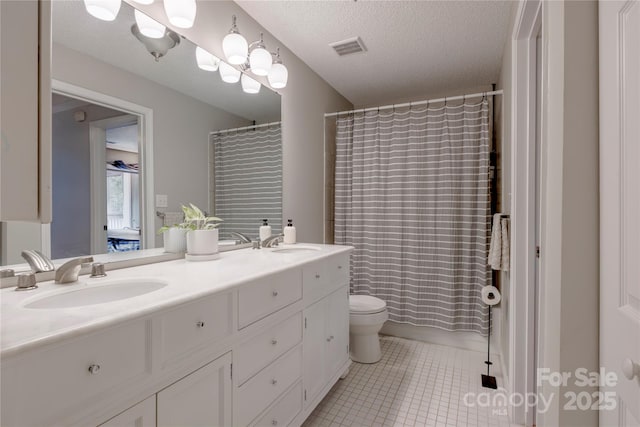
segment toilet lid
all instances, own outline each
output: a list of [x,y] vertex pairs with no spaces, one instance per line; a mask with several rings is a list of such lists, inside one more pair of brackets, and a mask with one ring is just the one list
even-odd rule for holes
[[377,313],[383,311],[386,307],[386,302],[376,297],[365,295],[350,295],[349,300],[350,312],[355,313],[362,314]]

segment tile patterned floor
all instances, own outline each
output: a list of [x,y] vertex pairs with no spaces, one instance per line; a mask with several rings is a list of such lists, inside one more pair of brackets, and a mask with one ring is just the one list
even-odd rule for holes
[[[381,361],[372,365],[353,363],[349,375],[337,383],[304,423],[302,427],[348,426],[370,427],[377,426],[484,426],[497,427],[510,426],[505,407],[500,406],[490,407],[478,405],[471,407],[465,404],[465,395],[470,392],[478,394],[467,396],[467,402],[484,402],[483,398],[493,396],[497,392],[481,387],[481,374],[485,368],[486,354],[482,353],[387,336],[381,338],[383,356]],[[499,390],[503,383],[498,360],[494,360],[491,373],[497,377]],[[486,393],[480,397],[479,393]]]

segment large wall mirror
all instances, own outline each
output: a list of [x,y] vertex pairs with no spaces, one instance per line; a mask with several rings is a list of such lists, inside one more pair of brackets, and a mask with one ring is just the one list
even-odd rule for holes
[[168,29],[163,39],[150,39],[136,33],[134,9],[124,1],[115,22],[101,21],[88,14],[80,1],[59,1],[52,5],[53,33],[52,75],[53,81],[53,222],[49,225],[7,222],[1,227],[2,252],[1,265],[22,264],[22,249],[38,249],[55,259],[111,252],[127,252],[162,246],[162,238],[156,232],[166,220],[169,224],[180,218],[180,204],[193,203],[225,220],[221,230],[223,240],[231,230],[254,236],[262,218],[269,218],[277,232],[282,220],[282,163],[280,121],[280,95],[263,86],[257,94],[244,93],[240,83],[232,84],[222,82],[219,72],[201,70],[196,61],[196,45]]

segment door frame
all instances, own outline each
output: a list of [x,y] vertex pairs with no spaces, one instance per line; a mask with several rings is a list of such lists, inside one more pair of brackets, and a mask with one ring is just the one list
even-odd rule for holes
[[[106,161],[106,128],[111,127],[122,126],[135,123],[137,124],[139,120],[138,115],[124,114],[125,115],[89,122],[89,129],[90,166],[91,186],[91,243],[92,253],[103,253],[108,244],[108,240],[106,234],[100,226],[107,224],[106,183],[105,167]],[[138,139],[142,141],[140,134]],[[140,198],[144,200],[141,193]]]
[[[78,86],[58,80],[52,79],[52,91],[59,94],[73,98],[80,99],[98,105],[122,111],[138,117],[140,136],[139,152],[141,169],[140,174],[141,183],[140,188],[142,202],[140,208],[142,238],[140,242],[141,249],[155,248],[155,219],[153,141],[153,109],[118,98]],[[94,205],[92,193],[92,211]],[[92,190],[94,185],[92,176]],[[93,244],[93,231],[92,234],[92,246]]]
[[[525,396],[536,392],[536,356],[537,289],[542,290],[544,284],[540,276],[536,284],[536,240],[537,222],[536,183],[539,176],[543,176],[544,160],[540,166],[540,171],[536,172],[536,143],[537,53],[536,45],[542,22],[542,0],[527,0],[519,3],[512,35],[512,131],[511,138],[513,142],[511,184],[513,195],[511,199],[511,274],[509,322],[509,371],[508,375],[510,392]],[[529,426],[534,424],[536,409],[522,405],[511,407],[511,422]],[[544,200],[544,186],[540,185],[540,201]]]

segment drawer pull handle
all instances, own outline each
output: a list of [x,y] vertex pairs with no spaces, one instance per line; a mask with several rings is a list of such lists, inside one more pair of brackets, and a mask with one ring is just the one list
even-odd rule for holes
[[100,365],[96,364],[91,364],[88,369],[89,373],[93,375],[98,374],[101,368]]
[[318,279],[320,278],[320,274],[316,273],[315,278]]
[[272,379],[271,382],[271,384],[275,386],[277,384],[277,380],[276,379]]
[[271,342],[272,345],[275,345],[279,342],[275,339],[273,339]]
[[331,341],[331,338],[326,338],[326,341],[329,342]]
[[277,291],[273,291],[272,293],[273,297],[277,297],[278,296],[278,292]]
[[203,328],[205,325],[206,324],[202,321],[198,321],[200,322],[196,322],[198,323],[196,324],[198,328]]
[[272,420],[271,424],[274,426],[278,424],[278,421],[274,419],[275,420]]
[[342,265],[338,265],[338,269],[342,269],[343,268]]

